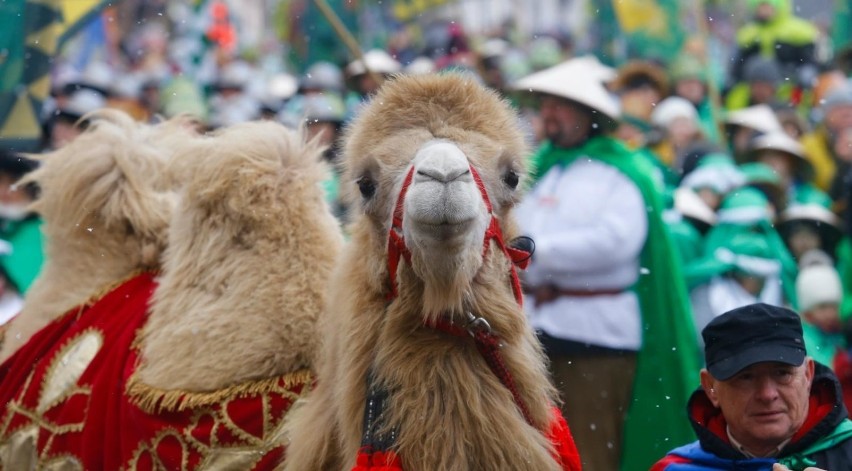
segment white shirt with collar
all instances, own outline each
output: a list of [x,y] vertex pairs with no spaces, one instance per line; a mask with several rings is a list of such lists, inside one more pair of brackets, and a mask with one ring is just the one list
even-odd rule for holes
[[738,451],[748,458],[768,458],[780,456],[779,455],[781,451],[790,441],[790,439],[786,440],[773,449],[773,451],[767,455],[761,456],[756,455],[747,450],[742,444],[733,437],[730,431],[729,426],[727,429],[727,435],[730,442],[733,447]]
[[557,166],[549,170],[520,204],[517,211],[521,232],[534,240],[536,249],[530,266],[524,275],[525,283],[530,286],[549,284],[565,289],[601,291],[625,291],[619,294],[591,296],[564,296],[535,308],[533,297],[528,295],[525,301],[525,308],[534,328],[542,330],[553,337],[615,349],[638,350],[641,346],[641,318],[638,297],[629,289],[638,279],[640,268],[639,258],[647,236],[648,224],[645,203],[640,191],[630,179],[614,167],[596,160],[579,158],[564,168]]

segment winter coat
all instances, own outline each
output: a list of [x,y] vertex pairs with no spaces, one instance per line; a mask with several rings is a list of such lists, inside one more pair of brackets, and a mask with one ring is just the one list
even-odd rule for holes
[[[696,442],[674,449],[652,467],[650,471],[689,471],[738,470],[771,471],[773,463],[782,462],[795,471],[801,471],[810,466],[828,470],[844,470],[852,468],[852,426],[847,418],[847,410],[843,403],[840,383],[832,371],[817,362],[811,391],[808,415],[802,427],[781,451],[778,458],[748,458],[730,444],[727,433],[727,425],[720,409],[714,406],[701,388],[694,392],[687,406],[690,421],[698,437]],[[825,449],[811,453],[808,451],[824,439],[833,436],[839,440]]]

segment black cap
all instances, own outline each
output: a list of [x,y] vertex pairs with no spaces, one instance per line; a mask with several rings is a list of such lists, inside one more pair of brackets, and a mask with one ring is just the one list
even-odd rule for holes
[[715,318],[701,331],[705,344],[705,359],[708,370],[713,377],[719,380],[727,380],[743,369],[753,364],[763,362],[778,362],[796,366],[803,364],[806,354],[801,321],[798,314],[791,310],[762,303],[757,303],[731,310]]

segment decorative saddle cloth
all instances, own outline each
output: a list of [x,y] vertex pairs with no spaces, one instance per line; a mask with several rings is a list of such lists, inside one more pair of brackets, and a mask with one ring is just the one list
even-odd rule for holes
[[285,417],[292,403],[311,388],[313,377],[306,371],[234,386],[225,390],[206,393],[156,390],[132,380],[139,356],[135,338],[146,321],[148,304],[156,286],[153,273],[142,273],[122,283],[94,302],[73,309],[44,328],[0,367],[0,470],[38,469],[51,470],[189,470],[219,469],[270,470],[282,460],[285,451],[280,438]]

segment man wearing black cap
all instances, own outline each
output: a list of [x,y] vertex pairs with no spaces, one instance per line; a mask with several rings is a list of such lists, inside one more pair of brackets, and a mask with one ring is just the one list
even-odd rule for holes
[[702,331],[705,347],[706,368],[701,370],[701,386],[690,398],[687,408],[692,426],[699,438],[696,442],[674,449],[653,467],[651,471],[722,470],[783,470],[802,471],[814,467],[831,471],[852,469],[852,423],[848,420],[838,381],[832,372],[806,355],[800,317],[789,309],[760,303],[734,309],[714,319]]

